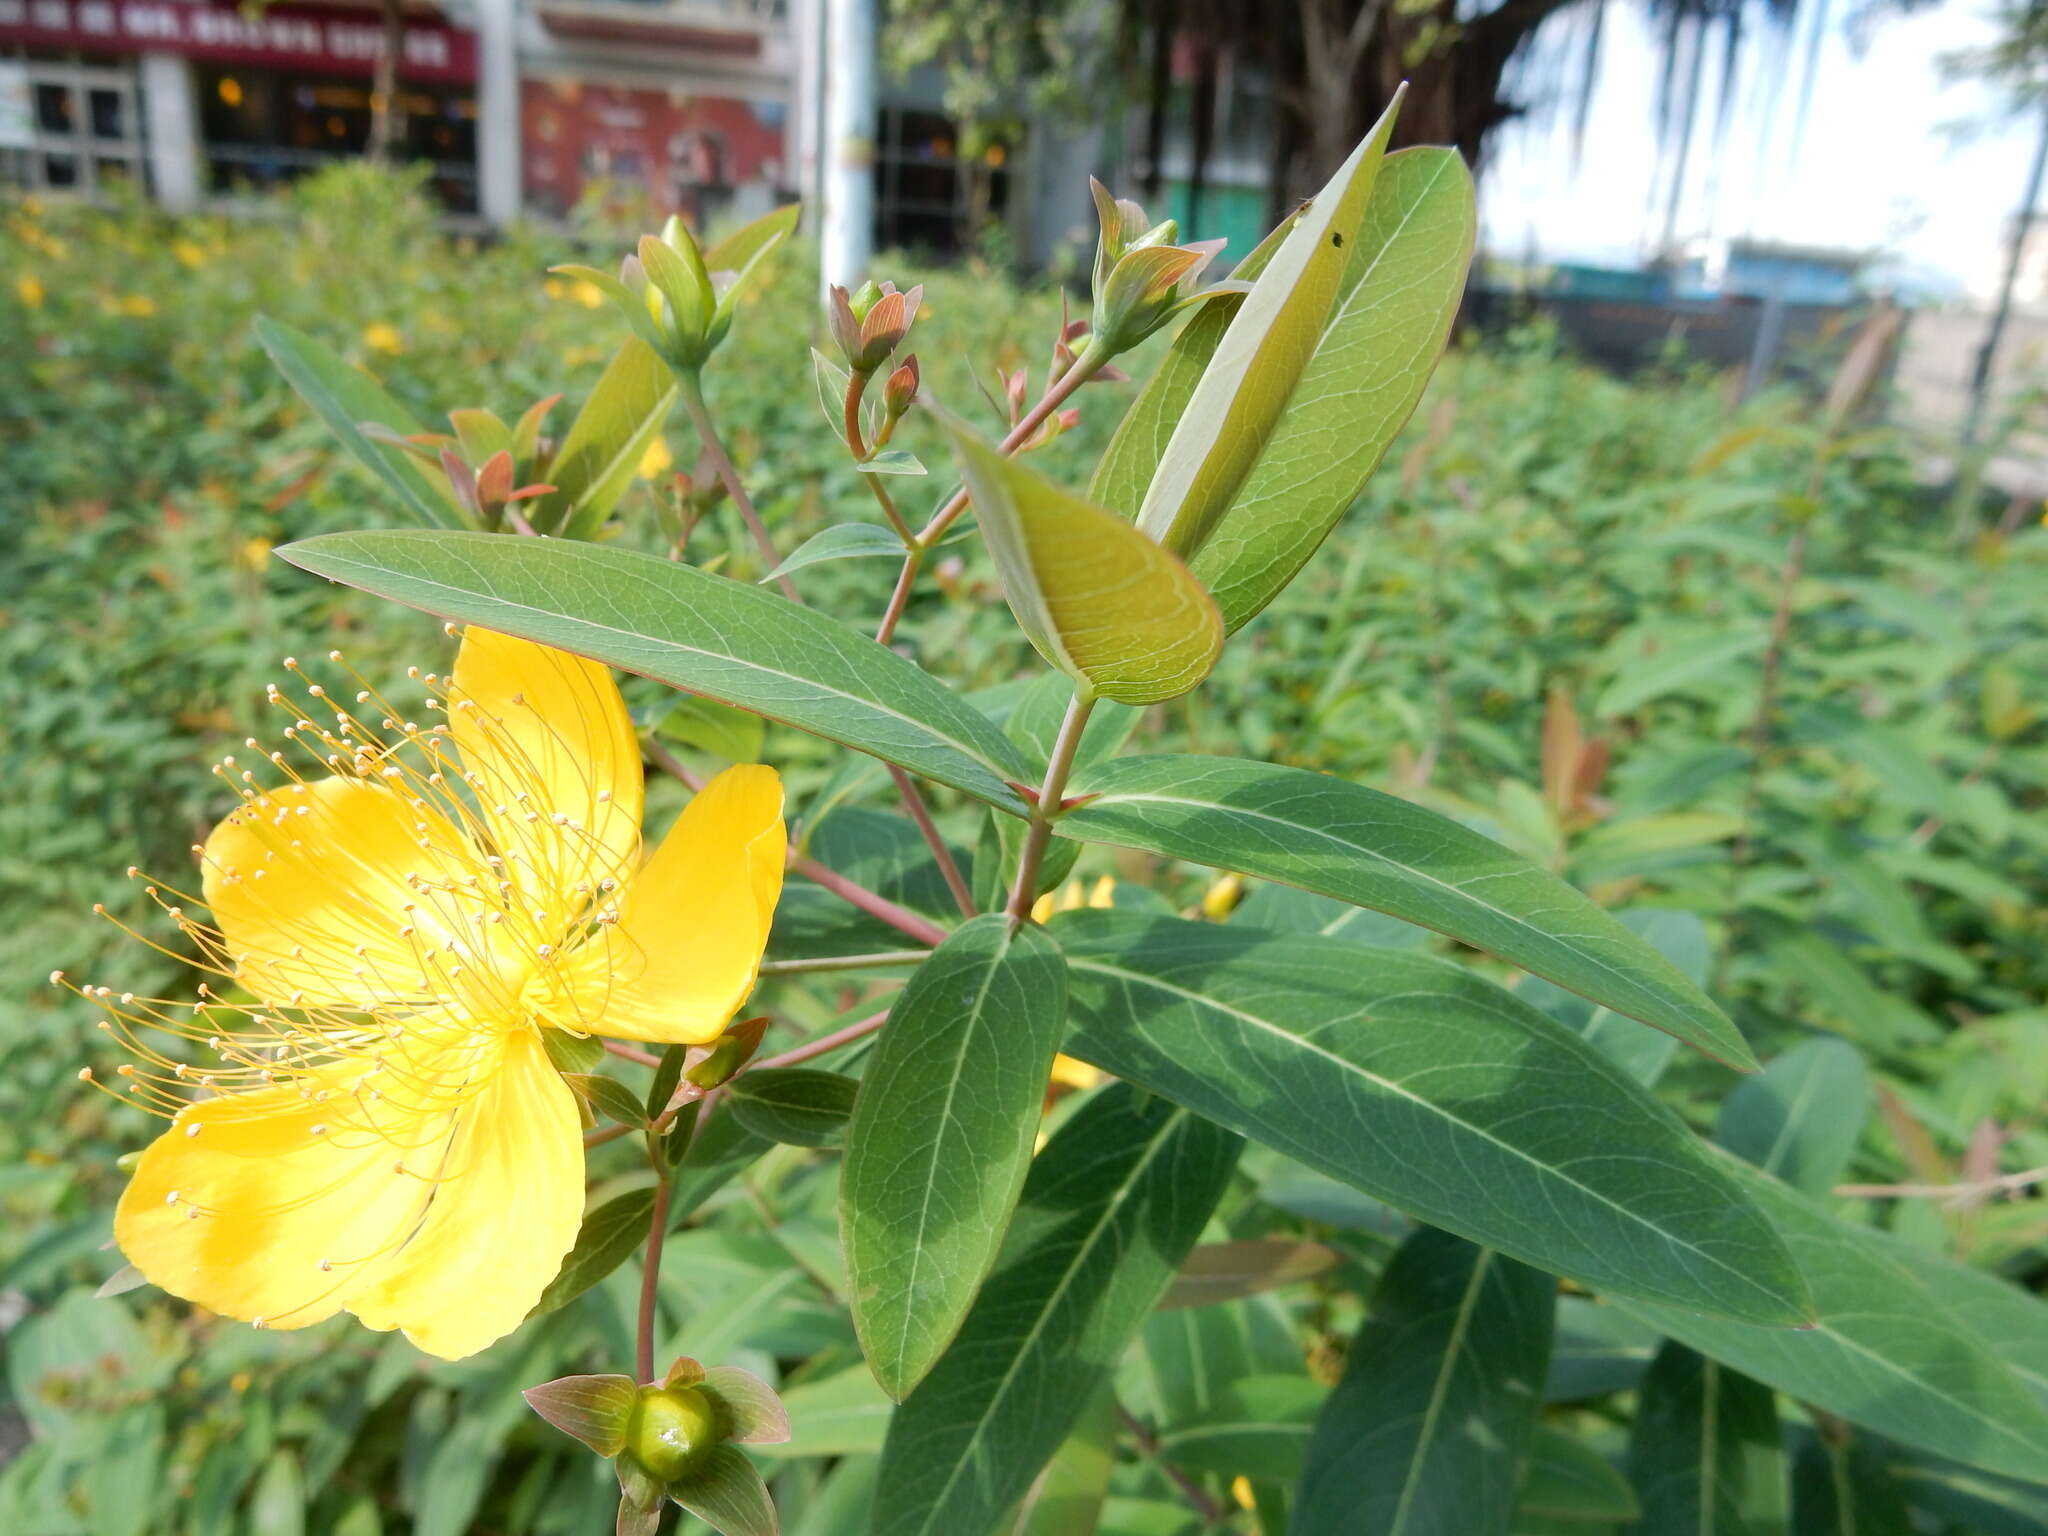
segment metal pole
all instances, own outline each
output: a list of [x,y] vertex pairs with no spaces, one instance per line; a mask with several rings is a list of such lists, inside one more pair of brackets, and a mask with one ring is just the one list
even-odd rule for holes
[[866,278],[872,257],[875,204],[873,175],[877,113],[875,0],[826,0],[828,11],[825,68],[827,100],[821,241],[821,287],[835,283],[853,287]]
[[2041,130],[2029,172],[2021,210],[2016,219],[1999,294],[1987,332],[1977,354],[1971,382],[1969,403],[1961,439],[1964,450],[1973,446],[1980,432],[1989,394],[1995,359],[2009,315],[2027,238],[2035,222],[2044,175],[2048,168],[2048,102],[2044,102]]

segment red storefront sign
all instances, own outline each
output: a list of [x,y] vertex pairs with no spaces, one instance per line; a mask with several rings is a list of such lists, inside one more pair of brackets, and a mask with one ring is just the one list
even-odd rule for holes
[[[183,0],[0,0],[0,43],[117,53],[163,52],[223,62],[336,74],[369,75],[382,48],[382,23],[373,11],[281,5],[246,15],[234,7]],[[407,17],[401,77],[418,82],[467,83],[476,79],[475,34],[450,27],[443,21]]]
[[706,198],[745,184],[780,181],[784,148],[782,103],[566,81],[522,81],[523,158],[528,201],[545,212],[562,213],[574,204],[590,181],[605,180],[621,190],[636,188],[653,197],[657,206],[700,217],[717,210]]

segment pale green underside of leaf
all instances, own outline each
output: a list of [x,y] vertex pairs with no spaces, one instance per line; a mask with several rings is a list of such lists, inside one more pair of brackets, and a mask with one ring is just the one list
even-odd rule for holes
[[1572,1032],[1460,966],[1411,953],[1110,911],[1081,911],[1057,917],[1052,928],[1069,960],[1071,1032],[1065,1049],[1429,1222],[1595,1288],[1789,1328],[1810,1316],[1798,1272],[1784,1242],[1721,1161],[1624,1071]]
[[1400,106],[1399,96],[1295,223],[1236,310],[1176,425],[1135,520],[1140,532],[1182,554],[1199,548],[1250,473],[1316,346],[1340,290],[1352,254],[1346,244],[1355,238]]
[[1214,666],[1223,641],[1221,619],[1213,601],[1182,562],[1115,514],[1072,495],[958,427],[949,427],[953,446],[1011,609],[1027,636],[1048,662],[1105,698],[1137,705],[1178,697],[1200,683]]
[[1233,632],[1264,608],[1303,566],[1357,496],[1412,413],[1443,351],[1464,287],[1477,224],[1471,178],[1456,150],[1424,148],[1386,157],[1356,236],[1357,252],[1316,349],[1245,483],[1191,562],[1195,575],[1209,587]]
[[1429,927],[1498,956],[1598,1003],[1666,1031],[1716,1058],[1747,1068],[1755,1063],[1740,1035],[1703,992],[1654,949],[1564,881],[1459,824],[1408,802],[1334,777],[1264,763],[1197,756],[1161,755],[1116,759],[1079,772],[1068,793],[1087,799],[1054,824],[1059,836],[1128,846],[1301,887]]
[[462,526],[453,506],[427,477],[427,471],[400,446],[370,441],[360,429],[364,422],[381,426],[406,437],[423,431],[416,418],[369,374],[346,363],[317,340],[265,316],[255,322],[255,334],[276,367],[355,459],[387,485],[417,521],[432,527],[455,528]]
[[778,578],[817,563],[852,558],[888,556],[900,559],[906,551],[902,541],[891,529],[872,524],[848,523],[828,527],[801,544],[771,572],[760,578],[759,584],[766,584]]
[[668,367],[641,339],[629,337],[606,368],[570,428],[547,473],[557,491],[541,498],[532,511],[533,525],[545,532],[559,531],[569,538],[587,538],[596,532],[630,484],[650,445],[661,432],[678,393]]
[[409,531],[328,535],[289,546],[279,552],[304,569],[443,616],[550,644],[768,717],[863,751],[1021,816],[1025,807],[1007,783],[1023,771],[1016,749],[986,718],[912,663],[826,616],[768,592],[650,555],[553,540]]
[[1636,1301],[1625,1302],[1629,1311],[1694,1348],[1780,1390],[1851,1421],[1973,1466],[2021,1477],[2037,1477],[2048,1464],[2048,1306],[1987,1275],[1922,1252],[1884,1234],[1835,1221],[1795,1192],[1729,1158],[1725,1161],[1795,1250],[1813,1293],[1819,1325],[1800,1331],[1769,1330]]
[[1064,965],[1056,947],[1040,928],[1026,927],[1012,935],[1007,918],[986,914],[956,931],[920,966],[897,1001],[863,1077],[840,1180],[840,1225],[850,1277],[853,1318],[870,1366],[889,1395],[901,1400],[930,1370],[958,1329],[996,1255],[1031,1159],[1047,1082],[1065,1017]]

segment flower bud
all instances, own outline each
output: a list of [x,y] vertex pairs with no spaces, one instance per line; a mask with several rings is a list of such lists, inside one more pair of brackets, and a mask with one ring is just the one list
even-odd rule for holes
[[884,387],[884,406],[887,417],[892,421],[901,418],[915,400],[921,377],[918,361],[914,353],[907,356],[889,377]]
[[872,280],[866,280],[850,295],[849,308],[856,322],[864,322],[876,303],[886,292],[893,291],[893,285],[878,285]]
[[700,1468],[726,1436],[719,1407],[698,1387],[644,1387],[639,1393],[626,1434],[625,1450],[652,1476],[664,1484],[679,1482]]
[[858,331],[853,335],[851,346],[839,332],[838,316],[835,309],[835,339],[839,340],[850,367],[858,374],[870,375],[883,366],[908,334],[922,299],[922,284],[902,293],[885,281],[866,305],[859,302],[870,284],[848,302],[848,318],[858,322]]

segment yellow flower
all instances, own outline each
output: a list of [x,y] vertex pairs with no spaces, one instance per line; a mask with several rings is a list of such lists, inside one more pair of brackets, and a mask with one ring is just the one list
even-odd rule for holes
[[1063,1053],[1055,1056],[1050,1078],[1051,1084],[1057,1089],[1080,1091],[1092,1088],[1104,1080],[1105,1074],[1098,1068]]
[[25,307],[33,309],[41,308],[45,300],[45,288],[38,278],[32,274],[22,274],[16,279],[15,290],[18,298]]
[[636,475],[643,480],[654,480],[672,468],[674,459],[662,436],[656,435],[643,454],[637,468]]
[[1085,906],[1092,909],[1106,909],[1113,906],[1115,880],[1113,875],[1101,875],[1085,892],[1080,880],[1070,880],[1056,893],[1049,890],[1038,897],[1032,907],[1033,920],[1042,924],[1057,912],[1073,911]]
[[[511,1332],[529,1312],[575,1242],[585,1198],[578,1104],[542,1043],[548,1027],[667,1043],[715,1039],[755,985],[787,851],[779,777],[759,764],[726,769],[696,796],[652,856],[641,862],[642,765],[634,731],[617,687],[603,666],[522,640],[470,628],[450,677],[421,677],[447,719],[423,727],[364,686],[351,707],[311,683],[304,699],[270,691],[291,722],[283,734],[322,777],[300,778],[285,751],[262,754],[285,782],[267,789],[231,756],[217,769],[245,801],[200,848],[201,895],[146,887],[235,991],[202,985],[192,1000],[142,998],[79,986],[143,1062],[121,1068],[126,1097],[170,1115],[171,1127],[142,1153],[115,1217],[118,1246],[151,1283],[209,1309],[271,1328],[301,1328],[346,1309],[374,1330],[401,1329],[423,1351],[458,1359]],[[153,1029],[211,1049],[220,1064],[192,1065],[198,1050],[155,1051],[142,1037]],[[203,901],[211,926],[186,914]]]
[[189,239],[181,238],[173,241],[171,248],[176,259],[189,268],[197,269],[207,264],[209,258],[206,251],[199,244]]
[[237,562],[250,572],[260,574],[265,570],[273,545],[269,539],[256,535],[244,541],[237,553]]
[[1220,922],[1226,919],[1239,903],[1244,893],[1242,878],[1234,873],[1226,873],[1216,878],[1204,892],[1200,904],[1201,913],[1210,920]]
[[594,309],[601,307],[608,301],[602,289],[585,279],[576,279],[570,288],[570,295],[574,300],[587,308]]
[[363,343],[369,349],[391,355],[397,355],[403,351],[403,340],[398,330],[387,322],[377,321],[366,326],[362,334]]
[[153,300],[144,295],[126,295],[119,300],[119,310],[124,316],[146,318],[156,314],[156,306]]

